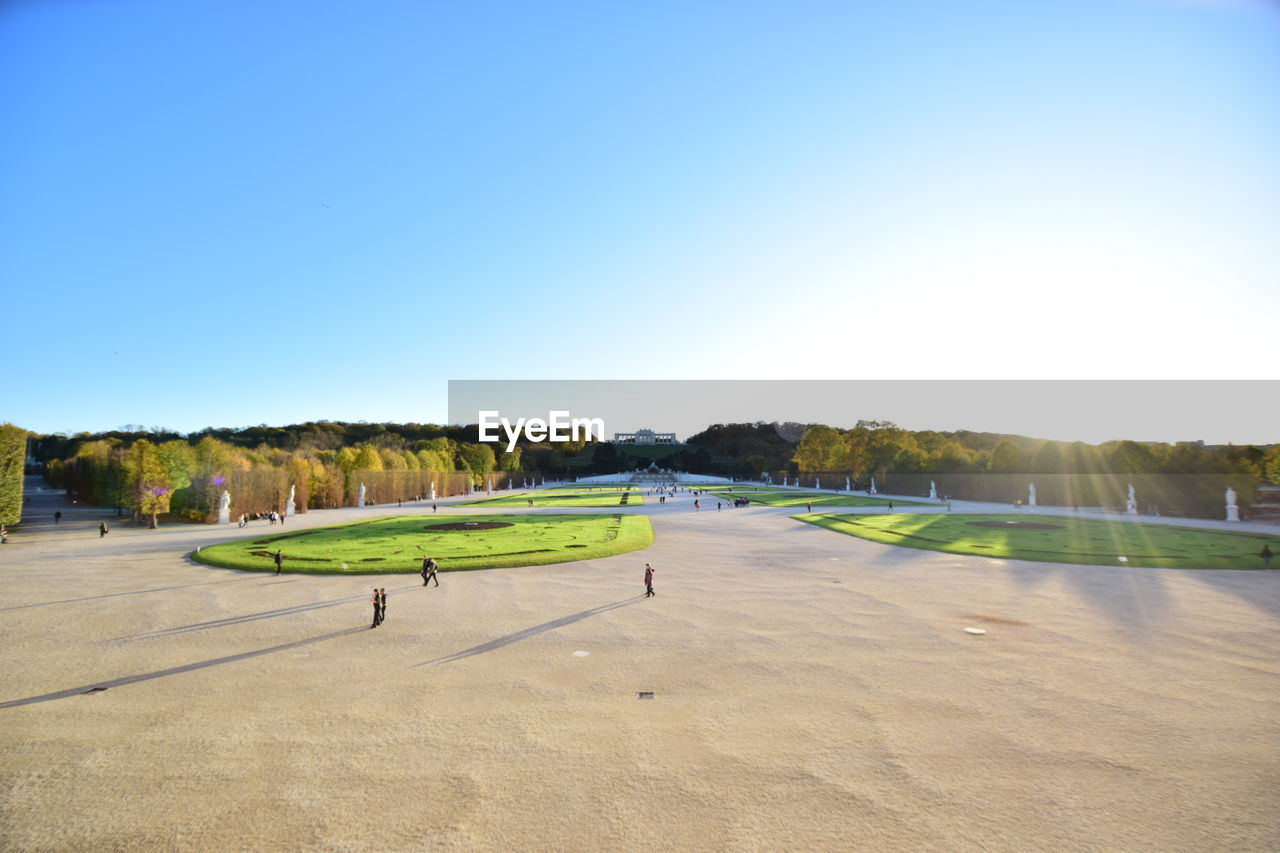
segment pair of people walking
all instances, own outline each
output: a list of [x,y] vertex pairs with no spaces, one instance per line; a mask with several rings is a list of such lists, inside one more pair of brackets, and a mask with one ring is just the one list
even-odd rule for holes
[[370,628],[375,628],[382,624],[385,618],[387,595],[385,587],[380,589],[375,587],[372,594],[372,601],[374,609],[373,622]]
[[429,557],[424,557],[421,572],[424,581],[423,586],[428,586],[431,581],[435,581],[435,586],[439,587],[437,572],[438,566],[435,560]]

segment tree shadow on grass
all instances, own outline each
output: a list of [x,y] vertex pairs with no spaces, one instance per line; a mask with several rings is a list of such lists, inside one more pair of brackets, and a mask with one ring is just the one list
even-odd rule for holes
[[449,655],[412,665],[410,668],[454,662],[461,659],[495,650],[535,635],[541,633],[571,624],[591,616],[637,603],[645,598],[643,594],[634,597],[603,605],[543,623]]
[[45,702],[108,689],[197,670],[306,646],[367,630],[367,627],[354,627],[267,648],[255,650],[168,668],[161,670],[92,683],[68,689],[0,703],[0,709]]

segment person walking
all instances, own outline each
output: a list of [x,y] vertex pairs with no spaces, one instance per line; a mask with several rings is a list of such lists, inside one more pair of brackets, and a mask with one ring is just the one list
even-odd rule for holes
[[1268,544],[1264,545],[1259,555],[1263,559],[1264,568],[1269,568],[1269,563],[1274,555]]
[[101,521],[99,527],[99,532],[100,538],[103,538],[109,531],[105,521]]
[[373,614],[373,621],[370,629],[378,627],[381,623],[381,612],[380,601],[377,587],[374,587],[372,592]]
[[438,508],[436,504],[434,502],[432,506],[433,513],[436,513]]
[[435,581],[435,586],[439,587],[437,572],[438,567],[435,560],[427,556],[423,561],[422,569],[421,573],[424,580],[424,587],[429,585],[431,581]]
[[281,549],[278,549],[273,558],[277,569],[276,574],[279,575],[282,570],[283,557]]
[[645,597],[651,597],[656,594],[653,587],[653,583],[654,569],[646,562],[645,567],[644,580],[646,588],[646,592]]
[[62,516],[62,514],[60,510],[56,511],[54,515],[55,520],[55,524],[59,523]]
[[890,513],[894,512],[893,511],[893,502],[889,500],[887,510]]
[[381,588],[378,595],[379,601],[379,613],[378,618],[379,624],[385,621],[387,598],[386,588]]

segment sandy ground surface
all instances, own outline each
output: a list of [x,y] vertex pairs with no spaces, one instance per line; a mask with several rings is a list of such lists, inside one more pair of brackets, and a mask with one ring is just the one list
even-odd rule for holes
[[[152,532],[121,523],[100,541],[97,510],[70,508],[59,526],[47,521],[54,496],[35,496],[37,516],[0,549],[0,844],[4,850],[1071,850],[1274,850],[1280,847],[1280,573],[1112,569],[963,557],[878,545],[789,520],[792,509],[691,510],[689,498],[639,508],[653,519],[657,543],[647,550],[593,562],[443,575],[440,588],[423,589],[416,575],[341,578],[239,573],[200,566],[183,557],[194,546],[244,534],[235,528],[171,525]],[[311,513],[288,520],[290,528],[424,509],[382,507]],[[374,584],[389,588],[388,622],[371,631],[368,593]],[[640,597],[645,561],[657,568],[657,598]]]

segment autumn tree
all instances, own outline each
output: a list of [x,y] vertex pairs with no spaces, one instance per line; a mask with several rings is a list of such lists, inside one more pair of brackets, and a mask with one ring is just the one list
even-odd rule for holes
[[23,499],[23,480],[27,438],[27,432],[9,423],[0,425],[0,532],[8,524],[20,523]]
[[125,462],[131,498],[131,507],[141,515],[149,517],[149,528],[157,528],[157,515],[168,511],[171,494],[170,482],[161,457],[155,445],[145,439],[139,439],[129,449]]

